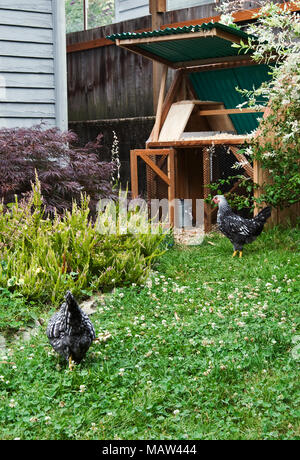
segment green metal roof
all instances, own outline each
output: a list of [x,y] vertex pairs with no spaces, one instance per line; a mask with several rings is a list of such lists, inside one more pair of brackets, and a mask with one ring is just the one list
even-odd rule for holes
[[239,49],[232,47],[232,41],[249,40],[249,35],[242,31],[233,27],[226,26],[222,24],[210,22],[199,25],[189,26],[174,28],[169,28],[147,32],[133,33],[121,33],[107,36],[107,38],[114,41],[120,40],[120,45],[133,50],[152,59],[165,63],[174,68],[184,67],[186,63],[193,66],[193,61],[218,58],[225,58],[229,56],[239,56]]
[[[197,94],[199,100],[223,101],[226,109],[234,108],[239,104],[247,101],[235,88],[252,90],[254,86],[256,89],[265,81],[270,80],[269,69],[268,65],[252,65],[227,69],[223,69],[212,71],[191,73],[189,77]],[[230,115],[232,121],[238,134],[247,134],[257,128],[258,124],[257,119],[263,114],[253,113]]]
[[223,24],[216,22],[211,22],[207,23],[204,23],[200,25],[195,25],[173,28],[169,28],[161,29],[145,32],[129,32],[119,33],[107,36],[106,38],[114,41],[117,39],[121,40],[130,39],[150,38],[155,37],[160,37],[170,35],[178,34],[193,33],[198,32],[202,30],[208,30],[217,29],[229,32],[241,38],[242,39],[246,39],[250,36],[248,34],[236,28],[227,26]]
[[[239,48],[233,47],[232,42],[246,41],[251,37],[241,30],[218,23],[209,22],[205,24],[159,30],[149,32],[116,34],[106,37],[111,40],[120,40],[119,45],[140,54],[168,65],[173,68],[179,68],[218,62],[227,61],[229,57],[237,57],[230,60],[244,60],[251,57],[239,56]],[[231,109],[246,101],[242,95],[237,92],[236,88],[251,90],[258,87],[270,78],[268,65],[242,65],[224,69],[193,72],[188,75],[195,90],[199,100],[224,102],[225,108]],[[253,113],[230,115],[233,123],[238,134],[247,134],[258,127],[258,118],[263,114]]]

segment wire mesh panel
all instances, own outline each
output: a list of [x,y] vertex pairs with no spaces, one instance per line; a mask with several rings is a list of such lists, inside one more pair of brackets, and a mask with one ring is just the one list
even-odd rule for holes
[[[157,199],[162,200],[160,199],[168,198],[168,185],[151,167],[147,165],[146,167],[147,181],[147,197],[149,201],[152,199]],[[164,154],[160,155],[150,156],[150,158],[165,175],[168,175],[168,171],[167,160],[168,155]]]
[[[243,167],[236,168],[237,160],[228,146],[221,145],[210,147],[211,159],[211,183],[217,182],[220,178],[222,180],[226,180],[230,177],[238,175],[245,174]],[[229,183],[225,183],[220,186],[223,193],[228,192],[232,187],[235,181],[234,179]]]
[[[249,191],[247,191],[246,187],[241,185],[242,180],[234,176],[241,176],[248,177],[249,181],[251,181],[250,172],[252,168],[250,164],[238,166],[239,162],[229,146],[221,145],[210,149],[211,151],[211,183],[215,183],[221,180],[219,183],[219,188],[223,194],[229,194],[233,197],[244,196],[249,196]],[[245,217],[249,218],[252,217],[252,213],[251,209],[245,209],[241,210],[239,208],[239,213]],[[216,215],[216,211],[213,214],[213,222],[215,221]]]
[[[149,217],[153,218],[157,217],[160,221],[168,210],[161,206],[158,207],[158,205],[153,206],[154,200],[159,200],[160,204],[164,199],[166,204],[168,197],[168,185],[150,166],[146,165],[147,187],[147,196],[149,213]],[[162,172],[166,175],[168,175],[168,168],[167,164],[168,160],[168,155],[164,154],[160,155],[150,156],[149,157]],[[158,209],[158,216],[157,213],[157,207]],[[153,215],[155,212],[156,216]]]

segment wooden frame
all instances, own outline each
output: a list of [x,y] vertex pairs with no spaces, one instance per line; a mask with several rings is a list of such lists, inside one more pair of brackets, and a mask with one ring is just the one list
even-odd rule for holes
[[[139,194],[138,187],[138,169],[137,162],[139,157],[167,184],[168,188],[169,213],[170,225],[174,226],[174,209],[171,205],[175,197],[175,153],[174,149],[170,148],[168,149],[136,149],[130,151],[131,165],[131,179],[132,197],[133,199],[137,198]],[[153,156],[157,156],[162,155],[167,157],[167,176],[160,168],[150,157]]]
[[[201,38],[214,37],[219,37],[231,42],[240,43],[241,38],[227,32],[214,28],[210,30],[201,30],[197,32],[189,33],[183,33],[172,35],[165,35],[159,36],[128,39],[121,40],[119,39],[116,40],[116,45],[124,47],[128,47],[131,45],[147,44],[154,43],[159,43],[167,41],[177,41],[181,40]],[[141,52],[142,55],[142,49]]]
[[241,137],[236,136],[231,138],[212,138],[208,139],[186,140],[173,141],[155,142],[147,142],[147,148],[165,148],[169,147],[174,148],[192,148],[201,147],[209,145],[241,145],[249,139],[249,136],[239,136]]
[[[180,102],[180,104],[191,103],[198,105],[210,106],[215,107],[221,104],[217,102],[210,102],[198,101],[194,90],[190,82],[187,78],[187,72],[183,70],[177,70],[177,71],[167,94],[164,99],[166,72],[166,67],[161,85],[159,100],[155,124],[149,139],[146,144],[146,150],[135,150],[131,151],[132,192],[134,197],[138,196],[137,173],[137,157],[142,158],[145,162],[168,186],[168,194],[169,200],[173,200],[176,196],[175,183],[175,176],[177,169],[177,155],[169,155],[168,152],[177,149],[201,148],[203,155],[203,164],[202,168],[203,182],[203,198],[205,199],[209,194],[209,190],[207,186],[210,182],[211,160],[210,145],[227,145],[238,161],[243,162],[243,166],[249,177],[253,178],[253,168],[243,154],[238,153],[238,145],[242,144],[248,139],[248,135],[219,138],[188,140],[158,142],[160,132],[172,105],[182,96],[185,97],[189,94],[190,100]],[[207,109],[203,110],[199,107],[199,115],[208,116],[253,113],[258,110],[253,109],[229,109],[219,108]],[[209,203],[204,203],[204,231],[209,232],[212,227],[212,218],[216,211]],[[168,161],[168,176],[160,169],[167,155]],[[165,155],[158,163],[154,163],[148,158],[156,155]],[[170,222],[172,226],[174,222],[174,210],[170,209]],[[233,190],[238,186],[234,183]],[[174,185],[170,183],[174,179]]]

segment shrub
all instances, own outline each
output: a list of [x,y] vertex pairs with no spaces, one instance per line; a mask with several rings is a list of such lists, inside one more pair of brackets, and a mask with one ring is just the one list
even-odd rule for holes
[[[140,282],[147,277],[151,264],[162,251],[161,245],[165,236],[160,226],[157,233],[136,234],[132,233],[121,234],[117,227],[116,233],[103,233],[98,230],[107,224],[107,211],[99,212],[96,222],[89,220],[89,200],[86,195],[81,195],[81,203],[73,202],[72,209],[67,211],[61,216],[54,212],[53,218],[46,216],[41,193],[41,185],[37,179],[27,200],[17,201],[11,204],[8,211],[4,213],[4,204],[0,205],[0,286],[14,292],[19,292],[28,299],[59,303],[67,289],[72,290],[75,295],[79,296],[88,291],[108,289],[117,286]],[[129,212],[129,223],[137,218],[137,213]]]
[[24,297],[20,293],[16,292],[12,293],[8,289],[4,288],[0,288],[0,332],[12,332],[16,331],[25,326],[29,323],[32,323],[37,320],[38,316],[38,310],[39,306],[35,305],[32,301],[30,304],[30,308],[28,308],[28,303]]
[[19,200],[25,194],[31,191],[31,184],[34,180],[36,170],[39,177],[46,214],[63,213],[65,209],[71,209],[73,200],[80,201],[81,192],[86,192],[90,197],[90,208],[95,214],[96,204],[100,198],[113,196],[111,178],[115,168],[115,164],[101,161],[102,135],[98,136],[95,142],[91,142],[82,148],[75,147],[79,139],[73,132],[61,132],[56,128],[44,130],[41,125],[31,128],[0,129],[0,195],[4,200],[5,205],[12,202],[16,194]]
[[[276,2],[265,0],[260,0],[261,9],[252,17],[256,20],[247,27],[246,31],[255,38],[246,43],[235,44],[231,46],[239,48],[242,52],[251,50],[254,61],[258,64],[270,64],[269,69],[271,79],[252,91],[241,91],[246,97],[250,107],[260,108],[265,100],[269,101],[267,111],[256,132],[258,138],[254,136],[249,145],[243,152],[253,160],[257,160],[262,168],[268,172],[269,177],[264,184],[254,184],[260,191],[260,197],[254,199],[258,204],[265,202],[275,207],[281,208],[290,206],[299,201],[300,191],[300,176],[299,172],[300,150],[300,124],[299,120],[300,106],[300,68],[299,15],[295,12],[290,11],[287,5],[283,7]],[[223,12],[228,12],[244,6],[245,2],[241,0],[237,1],[229,0],[222,3],[220,7]],[[232,15],[225,14],[225,18],[232,26]],[[300,7],[300,0],[294,0],[293,6]]]

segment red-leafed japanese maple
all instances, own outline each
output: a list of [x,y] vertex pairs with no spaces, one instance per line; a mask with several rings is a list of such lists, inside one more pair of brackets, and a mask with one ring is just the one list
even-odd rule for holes
[[98,198],[108,198],[114,195],[111,183],[111,178],[115,167],[114,163],[101,161],[102,135],[98,136],[95,142],[91,142],[82,148],[78,147],[78,138],[73,132],[62,132],[55,128],[44,130],[42,125],[31,128],[0,129],[0,196],[6,205],[15,200],[15,195],[19,198],[23,197],[26,193],[31,191],[31,183],[35,181],[35,171],[37,172],[41,187],[46,213],[51,215],[56,209],[59,214],[66,209],[71,209],[73,199],[78,201],[82,193],[87,193],[90,197],[90,208],[94,213]]

